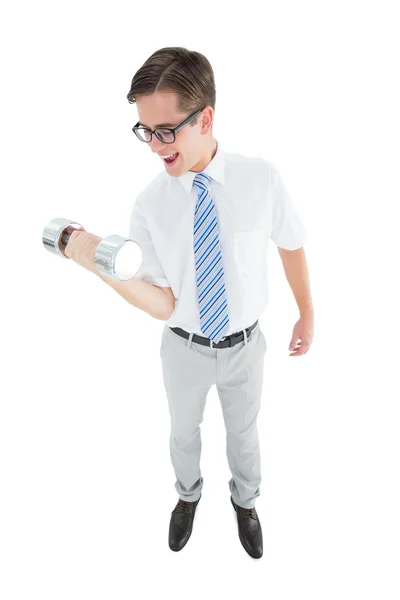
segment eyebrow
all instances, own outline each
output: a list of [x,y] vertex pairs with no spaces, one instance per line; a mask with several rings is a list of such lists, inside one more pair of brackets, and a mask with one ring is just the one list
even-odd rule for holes
[[[157,124],[156,123],[155,128],[162,127],[173,127],[176,125],[173,123],[160,123],[162,124]],[[150,129],[150,127],[144,124],[139,121],[139,123],[140,125],[149,129]]]

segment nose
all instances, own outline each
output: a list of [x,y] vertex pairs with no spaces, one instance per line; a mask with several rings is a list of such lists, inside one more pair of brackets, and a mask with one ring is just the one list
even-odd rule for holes
[[150,140],[149,145],[151,148],[152,152],[154,152],[158,154],[163,153],[161,152],[167,153],[166,149],[167,145],[159,140],[153,133],[151,141]]

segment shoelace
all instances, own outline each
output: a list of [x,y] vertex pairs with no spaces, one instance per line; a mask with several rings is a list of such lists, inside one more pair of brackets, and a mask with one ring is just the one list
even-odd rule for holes
[[181,499],[179,499],[177,507],[174,510],[174,512],[187,512],[189,513],[193,511],[193,507],[194,503],[192,502],[188,502],[184,501]]
[[256,520],[257,520],[256,511],[255,513],[255,508],[246,509],[246,508],[242,510],[243,517],[244,516],[249,516]]

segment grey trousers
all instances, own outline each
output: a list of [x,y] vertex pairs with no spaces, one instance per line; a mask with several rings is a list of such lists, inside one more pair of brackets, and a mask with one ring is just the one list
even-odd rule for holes
[[258,322],[247,340],[246,331],[244,340],[231,347],[215,348],[192,342],[193,333],[187,340],[177,334],[165,324],[160,349],[163,377],[171,418],[170,455],[176,478],[175,486],[180,499],[192,502],[197,500],[202,492],[203,482],[200,469],[201,443],[200,425],[203,419],[206,397],[212,385],[216,385],[222,408],[226,434],[226,454],[232,477],[228,482],[232,497],[236,504],[245,508],[255,507],[255,500],[260,494],[261,470],[260,452],[256,419],[259,413],[263,379],[264,357],[266,350],[266,342]]

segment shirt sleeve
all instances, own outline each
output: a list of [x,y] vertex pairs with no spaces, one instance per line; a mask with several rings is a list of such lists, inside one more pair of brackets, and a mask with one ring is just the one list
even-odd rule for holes
[[131,213],[129,231],[129,239],[133,240],[139,244],[142,254],[142,262],[138,271],[133,278],[140,279],[159,287],[170,287],[170,285],[157,255],[149,230],[145,214],[140,201],[136,199]]
[[299,215],[284,185],[279,172],[275,169],[273,174],[272,185],[272,192],[273,218],[271,236],[272,241],[279,247],[290,250],[294,250],[303,246],[306,238],[306,232]]

